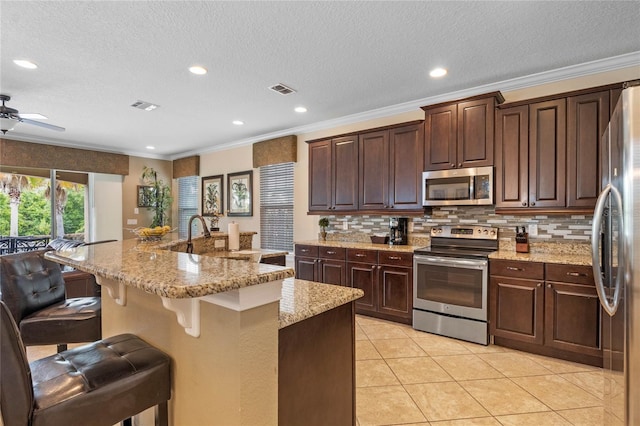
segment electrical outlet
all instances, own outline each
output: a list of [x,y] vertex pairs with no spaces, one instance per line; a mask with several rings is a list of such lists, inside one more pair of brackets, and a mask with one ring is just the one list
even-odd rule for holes
[[537,236],[538,234],[538,224],[529,224],[528,227],[528,232],[529,236]]
[[127,225],[137,225],[137,219],[127,219]]
[[137,214],[135,215],[139,214],[139,208],[135,207],[137,208],[134,208],[134,214]]
[[343,223],[343,230],[347,230],[349,229],[348,227],[348,223],[349,222],[345,221]]

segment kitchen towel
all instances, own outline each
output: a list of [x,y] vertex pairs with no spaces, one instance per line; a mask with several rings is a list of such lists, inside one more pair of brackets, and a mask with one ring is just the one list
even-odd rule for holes
[[239,250],[239,224],[233,222],[228,224],[228,248],[230,251]]

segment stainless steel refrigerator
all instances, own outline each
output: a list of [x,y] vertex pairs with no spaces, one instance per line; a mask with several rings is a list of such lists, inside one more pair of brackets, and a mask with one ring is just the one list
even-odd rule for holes
[[605,406],[604,425],[640,425],[640,268],[636,271],[634,265],[640,266],[640,86],[631,83],[622,92],[602,140],[601,167],[603,190],[598,199],[594,213],[592,235],[592,250],[594,275],[602,309],[602,342],[604,357],[604,402]]

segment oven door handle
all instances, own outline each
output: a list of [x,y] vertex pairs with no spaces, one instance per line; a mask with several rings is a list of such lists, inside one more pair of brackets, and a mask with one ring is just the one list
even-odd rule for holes
[[418,256],[414,256],[414,261],[417,265],[422,264],[429,264],[443,266],[463,267],[476,269],[480,269],[485,267],[489,264],[487,260],[475,260],[471,259],[449,258],[438,257],[424,256]]

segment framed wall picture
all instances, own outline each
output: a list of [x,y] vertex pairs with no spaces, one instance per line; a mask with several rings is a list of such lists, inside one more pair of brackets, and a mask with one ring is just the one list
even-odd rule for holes
[[231,173],[227,175],[228,185],[227,184],[228,200],[228,216],[252,216],[253,212],[252,193],[252,171],[244,171],[246,172]]
[[217,175],[215,176],[202,177],[202,204],[201,206],[202,216],[224,215],[224,202],[223,175]]
[[137,207],[153,207],[154,191],[154,186],[149,186],[137,185]]

